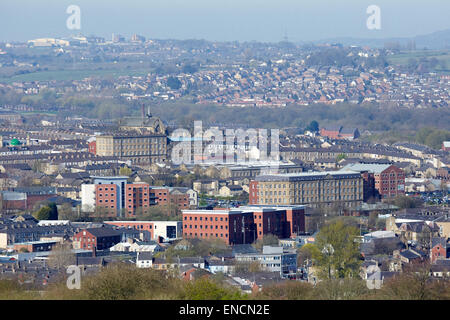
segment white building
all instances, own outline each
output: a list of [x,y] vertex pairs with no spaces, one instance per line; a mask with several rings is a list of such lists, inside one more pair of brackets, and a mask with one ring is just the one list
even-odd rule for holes
[[82,184],[81,187],[81,208],[83,212],[94,212],[96,204],[95,195],[95,184]]
[[152,266],[153,258],[153,254],[150,252],[139,252],[137,255],[136,262],[136,266],[139,268],[151,268]]
[[154,239],[158,239],[158,237],[162,237],[164,240],[169,241],[181,238],[182,236],[182,222],[180,221],[152,221],[154,226]]
[[110,248],[110,251],[123,252],[148,252],[152,253],[157,252],[161,252],[165,250],[162,246],[157,243],[149,242],[136,242],[132,243],[128,242],[120,242]]
[[280,272],[282,274],[297,273],[297,254],[295,250],[291,251],[283,247],[263,246],[263,253],[236,254],[235,259],[242,262],[251,262],[256,261],[260,263],[262,268],[267,271],[274,272]]

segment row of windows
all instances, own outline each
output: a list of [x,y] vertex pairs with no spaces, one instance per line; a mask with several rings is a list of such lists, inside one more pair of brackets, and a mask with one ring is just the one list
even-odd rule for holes
[[[109,189],[110,188],[106,187],[105,186],[104,191],[108,191]],[[111,191],[115,191],[115,187],[111,187]],[[103,191],[103,188],[98,188],[99,191]],[[101,184],[100,182],[99,185]],[[113,184],[112,182],[111,184]]]
[[[199,225],[199,228],[202,229],[203,229],[203,225]],[[205,229],[208,229],[208,225],[204,225]],[[223,230],[224,228],[224,226],[221,225],[220,228],[221,229]],[[192,225],[189,225],[189,228],[192,229],[193,227]],[[194,225],[194,230],[195,229],[197,229],[197,225]],[[228,230],[228,226],[225,226],[225,231],[226,230]],[[210,226],[210,229],[214,229],[214,226]],[[185,225],[186,230],[188,227],[188,225]],[[216,224],[215,229],[218,229],[218,227]],[[261,227],[261,224],[260,225]]]
[[[353,195],[343,195],[345,196],[333,197],[328,196],[326,197],[312,197],[294,198],[290,199],[290,202],[303,202],[301,203],[324,201],[345,200],[355,200],[359,199],[357,196]],[[285,203],[289,202],[289,199],[283,198],[271,198],[267,199],[263,199],[260,201],[266,204],[277,203]]]
[[[321,186],[329,186],[348,185],[346,186],[361,184],[361,180],[335,180],[337,181],[316,182],[311,182],[299,183],[293,184],[298,187],[304,186],[302,187],[316,187],[320,185]],[[263,189],[282,188],[286,188],[286,184],[261,184],[261,188]]]
[[[228,219],[226,216],[225,218],[221,217],[220,216],[220,221],[228,221]],[[204,221],[208,221],[208,217],[205,217]],[[190,215],[189,220],[193,221],[192,216],[191,217]],[[200,217],[199,220],[202,221],[203,221],[203,217]],[[215,216],[215,221],[219,221],[217,216],[216,218]],[[197,217],[194,217],[194,221],[197,221]],[[213,220],[212,216],[209,221],[213,221]],[[187,220],[187,216],[186,217],[185,215],[184,220]]]
[[[321,190],[323,194],[324,193],[332,194],[341,192],[344,193],[361,191],[361,189],[359,188],[353,187],[355,188],[348,188],[336,189],[338,190],[333,189]],[[278,194],[277,191],[266,191],[264,192],[262,191],[257,193],[259,196],[263,196],[263,195],[267,196],[276,195],[286,195],[286,191],[278,191]],[[308,190],[300,191],[302,190],[297,190],[297,192],[293,191],[289,191],[289,195],[293,195],[298,194],[298,195],[302,194],[313,194],[317,193],[317,190]]]
[[[110,202],[109,201],[108,199],[105,199],[104,202],[106,203]],[[102,203],[104,201],[101,199],[99,199],[99,203]],[[114,203],[114,199],[110,199],[111,204],[112,203]]]
[[[207,238],[209,234],[211,236],[209,237],[214,237],[214,234],[213,233],[207,234],[209,233],[205,233],[205,235]],[[218,238],[219,236],[219,234],[215,234],[215,237]],[[196,237],[199,235],[196,233],[194,233],[194,236]],[[190,235],[192,238],[193,234],[191,233],[189,233],[189,237]],[[225,237],[228,238],[228,234],[225,234]],[[201,238],[203,235],[203,233],[200,233]],[[223,234],[220,234],[220,237],[223,237]],[[185,236],[187,236],[188,234],[186,231]]]

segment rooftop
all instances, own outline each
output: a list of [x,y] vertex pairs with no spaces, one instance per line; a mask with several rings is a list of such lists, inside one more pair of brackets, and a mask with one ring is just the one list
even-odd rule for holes
[[371,164],[356,163],[352,164],[349,164],[342,168],[342,170],[349,171],[359,171],[357,172],[363,171],[367,171],[373,173],[380,173],[384,171],[390,167],[392,165],[388,164]]
[[293,173],[275,174],[257,176],[255,179],[258,181],[284,181],[307,180],[321,180],[328,176],[341,178],[351,178],[360,177],[360,174],[358,172],[346,170],[342,170],[338,171],[333,171],[321,172],[317,171],[311,172]]

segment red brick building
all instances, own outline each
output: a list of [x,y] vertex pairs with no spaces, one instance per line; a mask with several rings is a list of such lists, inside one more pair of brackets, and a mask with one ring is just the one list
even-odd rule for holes
[[431,252],[431,258],[430,256],[431,263],[434,263],[436,260],[441,259],[446,259],[448,255],[447,254],[447,244],[446,239],[442,238],[434,238],[432,239]]
[[183,193],[178,190],[173,188],[157,187],[153,187],[152,192],[154,193],[155,203],[158,205],[176,205],[181,210],[189,208],[189,196],[185,193]]
[[305,215],[304,206],[282,206],[276,207],[254,206],[247,206],[234,209],[210,210],[184,210],[182,219],[183,227],[183,238],[190,238],[213,239],[220,239],[231,245],[234,244],[244,244],[253,243],[255,240],[260,239],[265,235],[272,234],[280,238],[287,238],[292,237],[295,233],[305,232]]
[[56,241],[29,241],[31,242],[15,243],[13,247],[15,251],[19,252],[21,251],[30,252],[36,252],[51,251],[52,249],[57,243]]
[[90,228],[82,230],[73,236],[73,245],[75,249],[81,249],[90,250],[94,252],[107,249],[113,246],[121,241],[121,234],[119,231],[106,227],[101,228]]
[[403,170],[393,165],[391,165],[385,169],[378,172],[374,172],[375,184],[375,189],[378,191],[382,198],[388,198],[406,194],[405,193],[405,174]]
[[95,187],[95,199],[97,208],[103,208],[107,217],[114,217],[117,215],[118,203],[119,203],[118,198],[118,188],[116,184],[96,184]]
[[259,204],[260,202],[258,190],[258,181],[252,180],[251,180],[249,184],[249,204]]
[[450,151],[450,141],[444,141],[442,146],[442,150],[445,151]]
[[359,130],[356,128],[345,128],[341,126],[336,127],[320,128],[320,135],[324,137],[327,137],[331,139],[342,139],[351,140],[356,139],[361,136],[360,135]]
[[88,143],[88,152],[93,154],[96,155],[96,141],[92,141]]
[[124,196],[122,200],[123,207],[119,207],[121,202],[119,197],[121,196],[118,185],[116,184],[95,184],[95,201],[96,207],[104,208],[107,217],[113,217],[117,216],[117,212],[124,209],[126,216],[131,217],[136,215],[136,213],[145,213],[151,206],[158,205],[175,205],[181,210],[189,208],[189,195],[174,188],[158,187],[153,187],[146,183],[143,182],[124,184]]
[[1,202],[0,205],[0,209],[6,212],[15,212],[19,211],[28,210],[32,208],[39,202],[47,200],[51,198],[55,197],[55,194],[29,194],[25,192],[8,191],[4,191],[0,194],[0,198]]
[[153,191],[149,185],[145,183],[136,183],[132,184],[126,184],[126,189],[125,208],[128,216],[136,215],[136,210],[141,209],[142,213],[146,213],[149,207],[155,204],[155,196]]
[[153,239],[154,231],[154,224],[153,222],[143,221],[108,221],[107,224],[112,225],[118,227],[129,228],[133,228],[140,231],[147,231],[149,236],[149,239]]
[[329,127],[327,128],[321,128],[320,131],[320,135],[324,137],[327,137],[333,139],[339,139],[340,129],[341,131],[342,127]]
[[388,164],[372,164],[356,163],[345,166],[342,170],[349,170],[358,172],[362,173],[366,172],[373,176],[375,189],[382,198],[389,198],[405,194],[405,174],[403,170],[394,165]]

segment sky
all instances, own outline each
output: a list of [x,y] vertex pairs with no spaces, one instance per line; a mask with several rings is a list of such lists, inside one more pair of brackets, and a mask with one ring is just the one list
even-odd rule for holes
[[[202,39],[220,41],[248,41],[279,42],[286,36],[291,42],[310,41],[340,37],[368,38],[409,37],[450,29],[450,20],[448,16],[450,9],[450,0],[0,0],[0,41],[24,41],[41,37],[65,37],[78,33],[86,35],[97,35],[110,39],[112,33],[117,33],[129,38],[134,32],[151,39]],[[81,10],[81,27],[79,31],[70,30],[65,26],[69,15],[65,11],[69,5],[78,5]],[[365,24],[369,16],[365,11],[369,5],[378,5],[381,11],[381,30],[369,30]]]

